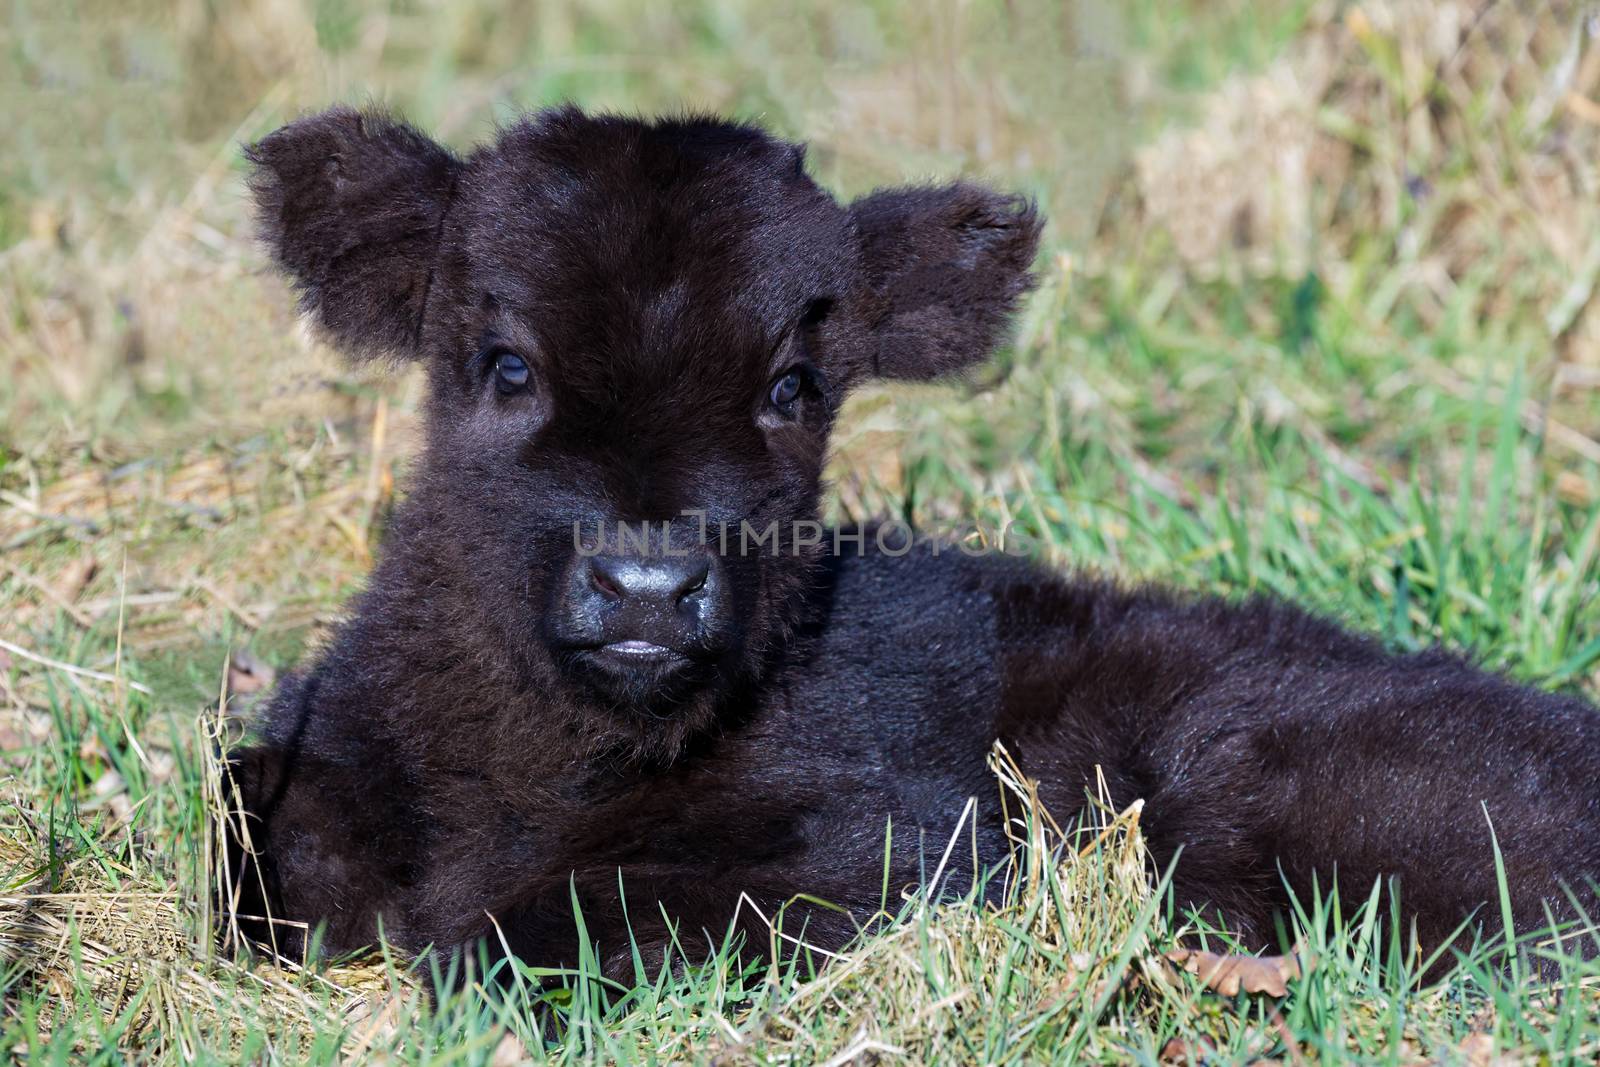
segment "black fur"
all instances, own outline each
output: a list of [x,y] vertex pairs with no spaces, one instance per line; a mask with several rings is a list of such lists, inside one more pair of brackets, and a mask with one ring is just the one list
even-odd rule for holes
[[[325,946],[349,950],[385,933],[404,948],[471,946],[499,926],[514,952],[541,965],[574,961],[573,891],[611,967],[627,974],[628,930],[656,956],[669,938],[663,908],[692,952],[739,915],[758,951],[769,937],[744,895],[769,917],[800,892],[845,906],[791,913],[813,943],[834,947],[879,906],[885,821],[893,817],[892,884],[916,883],[949,837],[969,796],[979,798],[980,865],[1005,853],[986,753],[1003,738],[1063,816],[1078,808],[1098,765],[1119,805],[1145,797],[1145,827],[1159,865],[1176,855],[1179,900],[1212,910],[1253,944],[1271,944],[1284,889],[1334,877],[1358,900],[1380,876],[1396,879],[1425,943],[1437,943],[1496,894],[1487,811],[1498,831],[1520,926],[1574,913],[1564,886],[1591,908],[1600,862],[1600,718],[1588,704],[1517,687],[1439,651],[1401,658],[1281,602],[1199,600],[1053,574],[1004,557],[888,551],[811,545],[791,524],[816,515],[828,431],[845,391],[874,374],[919,379],[954,373],[987,357],[1029,281],[1040,226],[1030,204],[969,185],[878,192],[844,208],[805,177],[801,152],[750,127],[697,118],[650,123],[561,109],[522,120],[462,161],[391,119],[339,110],[288,125],[251,151],[265,237],[317,322],[345,349],[427,361],[427,442],[367,592],[316,664],[284,684],[259,724],[259,739],[232,759],[260,859],[241,866],[241,911],[326,925]],[[664,664],[622,665],[595,622],[616,593],[584,572],[572,527],[653,521],[660,547],[691,543],[689,510],[717,523],[783,530],[776,549],[713,553],[718,593]],[[510,389],[495,369],[509,353],[531,368],[531,387]],[[794,367],[802,380],[792,404],[772,406],[773,385]],[[967,885],[972,852],[957,848],[951,877]]]

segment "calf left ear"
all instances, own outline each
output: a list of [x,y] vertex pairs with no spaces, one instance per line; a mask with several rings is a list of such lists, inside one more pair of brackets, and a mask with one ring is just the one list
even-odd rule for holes
[[1019,300],[1035,283],[1029,271],[1037,248],[1042,223],[1032,203],[1021,197],[1003,195],[971,184],[959,183],[941,187],[882,190],[857,200],[849,207],[859,236],[867,289],[864,302],[876,349],[871,373],[884,377],[924,380],[958,371],[985,360],[1001,340]]
[[347,355],[413,357],[421,354],[423,326],[441,234],[461,164],[451,153],[409,125],[376,111],[337,107],[290,123],[246,150],[261,235],[278,266],[296,283],[303,312]]

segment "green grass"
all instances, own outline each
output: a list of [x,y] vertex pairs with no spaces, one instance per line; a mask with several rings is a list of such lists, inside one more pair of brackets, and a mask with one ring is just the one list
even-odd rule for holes
[[[1433,12],[1282,3],[821,5],[799,8],[720,0],[664,8],[623,0],[512,6],[259,2],[172,14],[160,5],[21,5],[4,32],[15,150],[0,155],[0,641],[0,804],[0,1048],[29,1063],[381,1061],[506,1064],[520,1055],[569,1063],[1157,1062],[1165,1051],[1215,1062],[1592,1062],[1600,1049],[1600,965],[1552,958],[1536,937],[1509,956],[1493,933],[1448,974],[1429,974],[1389,915],[1308,900],[1287,938],[1308,964],[1283,997],[1222,997],[1160,962],[1184,920],[1144,878],[1136,813],[1095,812],[1091,837],[1056,834],[1035,809],[1005,908],[885,898],[897,917],[832,966],[790,951],[771,970],[741,968],[736,945],[622,987],[600,980],[590,959],[565,976],[518,970],[500,991],[423,997],[428,968],[387,957],[295,972],[237,965],[213,953],[205,892],[213,713],[232,648],[285,670],[317,641],[366,570],[415,441],[419,380],[346,369],[296,331],[287,295],[250,243],[234,144],[326,99],[388,98],[458,144],[488,132],[490,116],[569,96],[594,107],[732,109],[809,140],[818,176],[843,191],[964,170],[1033,192],[1054,220],[1016,343],[972,384],[875,390],[853,399],[836,441],[831,516],[906,515],[926,527],[1005,529],[1050,563],[1233,596],[1266,591],[1310,605],[1404,649],[1444,643],[1537,686],[1600,693],[1600,311],[1593,308],[1600,207],[1571,174],[1593,173],[1598,131],[1549,89],[1600,98],[1600,70],[1573,6],[1499,3],[1464,43],[1435,40]],[[1561,996],[1526,978],[1538,961],[1561,973]],[[1286,145],[1314,149],[1274,187]],[[1293,218],[1263,189],[1307,193]],[[1211,239],[1184,235],[1194,221],[1219,223]]]

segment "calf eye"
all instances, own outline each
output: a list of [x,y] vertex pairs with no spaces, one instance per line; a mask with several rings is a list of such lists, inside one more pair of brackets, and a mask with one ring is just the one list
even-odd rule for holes
[[508,352],[502,352],[496,358],[494,367],[497,390],[504,395],[509,395],[524,389],[531,379],[531,371],[525,361],[518,355]]
[[773,408],[786,415],[790,415],[803,383],[800,368],[792,368],[772,383],[769,394],[769,402]]

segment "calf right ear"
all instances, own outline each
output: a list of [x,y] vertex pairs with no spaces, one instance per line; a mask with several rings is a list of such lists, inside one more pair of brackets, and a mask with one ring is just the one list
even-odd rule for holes
[[442,232],[461,166],[457,157],[412,127],[376,112],[337,107],[288,124],[245,150],[260,231],[278,267],[290,277],[299,293],[301,308],[339,348],[351,356],[411,358],[420,355],[429,293]]
[[1003,338],[1015,308],[1034,282],[1029,270],[1038,245],[1042,222],[1030,201],[966,183],[943,186],[883,190],[857,200],[849,207],[861,245],[861,259],[866,279],[869,326],[873,335],[872,374],[889,378],[928,379],[955,373],[986,359]]

